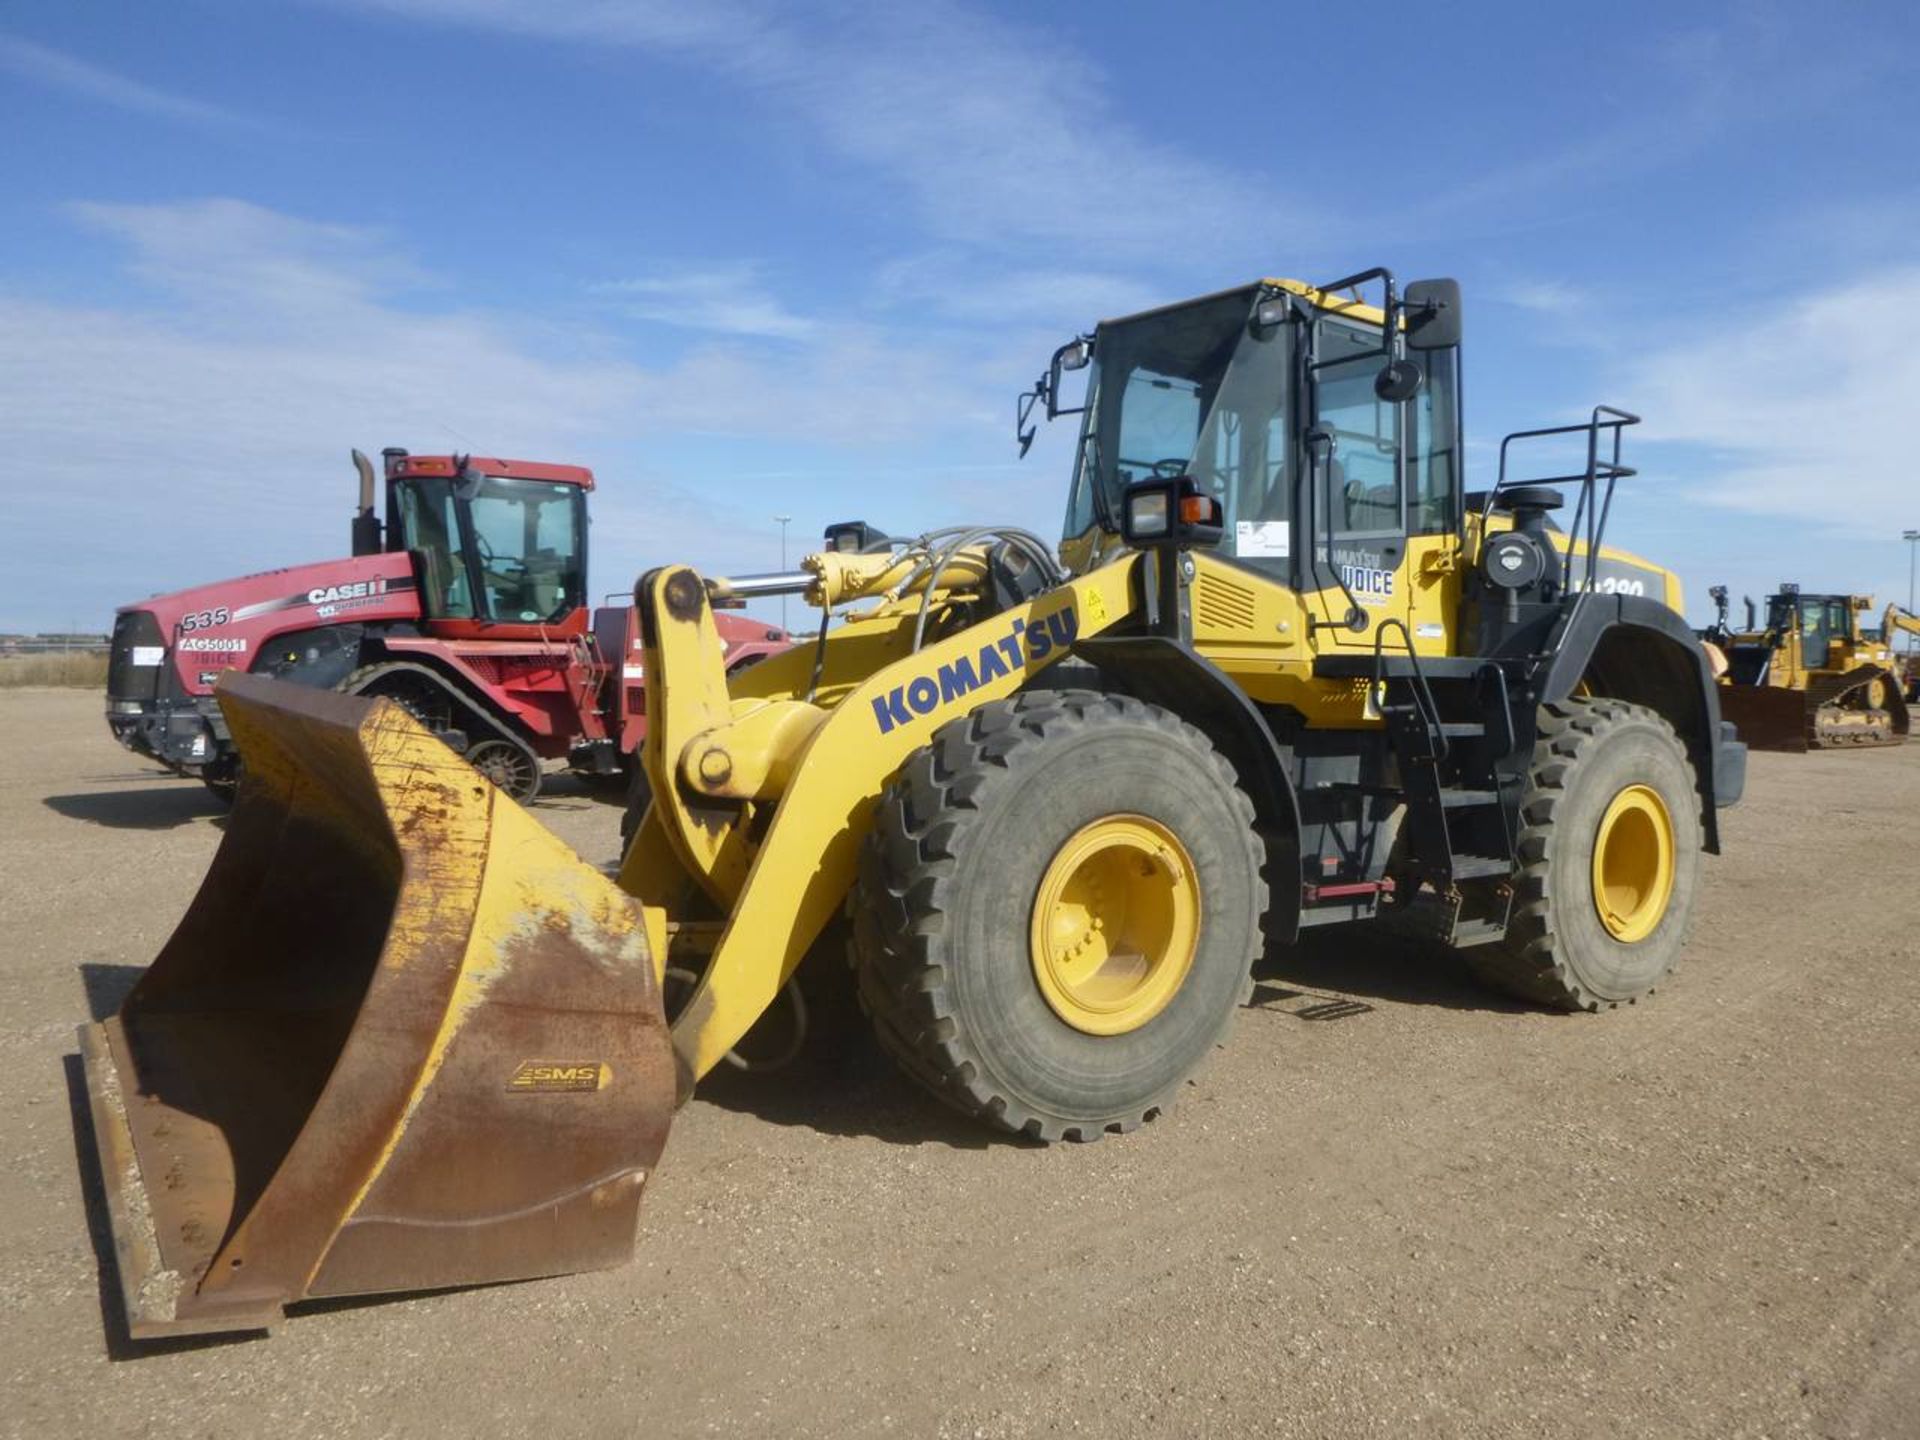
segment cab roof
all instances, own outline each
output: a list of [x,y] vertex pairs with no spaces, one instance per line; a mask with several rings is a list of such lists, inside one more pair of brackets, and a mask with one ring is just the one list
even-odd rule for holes
[[1300,296],[1314,307],[1376,325],[1384,324],[1384,315],[1379,307],[1363,302],[1350,295],[1325,291],[1301,281],[1285,278],[1261,278],[1242,285],[1104,320],[1103,325],[1137,320],[1172,310],[1181,309],[1240,293],[1247,293],[1250,305],[1254,291],[1283,291]]
[[462,458],[471,469],[490,476],[576,485],[589,492],[595,485],[593,473],[586,467],[473,455],[464,457],[449,455],[409,455],[388,458],[386,474],[390,479],[414,476],[451,476],[457,473]]

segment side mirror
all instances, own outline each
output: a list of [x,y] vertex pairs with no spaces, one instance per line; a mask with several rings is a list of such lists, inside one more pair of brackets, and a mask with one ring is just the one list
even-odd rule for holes
[[1090,341],[1085,337],[1081,337],[1057,349],[1053,357],[1051,371],[1056,384],[1061,372],[1083,369],[1090,363],[1092,351]]
[[1083,369],[1090,363],[1092,356],[1092,337],[1081,336],[1057,349],[1052,356],[1048,371],[1033,387],[1017,397],[1016,436],[1021,458],[1026,455],[1035,437],[1037,427],[1030,422],[1035,407],[1044,402],[1046,418],[1050,421],[1063,415],[1081,413],[1086,406],[1064,407],[1060,404],[1060,386],[1063,373]]
[[471,455],[456,456],[454,462],[455,474],[452,487],[455,498],[462,502],[470,502],[476,497],[485,478],[484,474],[471,465]]
[[1418,351],[1438,350],[1460,345],[1462,333],[1461,291],[1458,281],[1451,279],[1434,279],[1411,282],[1407,285],[1402,303],[1405,317],[1407,348]]

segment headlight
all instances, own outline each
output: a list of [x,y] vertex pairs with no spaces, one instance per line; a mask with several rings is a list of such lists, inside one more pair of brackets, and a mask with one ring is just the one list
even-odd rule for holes
[[114,715],[129,715],[136,716],[144,713],[145,708],[141,701],[110,701],[108,707],[108,713]]
[[1170,523],[1170,494],[1164,490],[1133,494],[1128,497],[1127,529],[1132,537],[1143,540],[1167,535]]

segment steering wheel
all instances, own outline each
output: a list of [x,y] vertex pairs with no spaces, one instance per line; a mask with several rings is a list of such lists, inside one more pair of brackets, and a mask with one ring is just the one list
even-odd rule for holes
[[1157,478],[1175,478],[1188,472],[1190,461],[1186,458],[1167,458],[1154,461],[1150,468],[1150,473]]
[[484,571],[505,577],[517,573],[524,575],[528,568],[524,559],[519,557],[510,557],[506,562],[502,563],[487,538],[475,529],[475,547]]

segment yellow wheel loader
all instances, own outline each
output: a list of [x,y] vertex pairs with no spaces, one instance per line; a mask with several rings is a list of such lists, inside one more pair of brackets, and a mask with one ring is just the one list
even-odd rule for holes
[[1903,743],[1910,730],[1906,677],[1890,645],[1892,631],[1909,625],[1897,607],[1888,606],[1878,639],[1864,635],[1857,618],[1872,607],[1871,597],[1803,593],[1797,584],[1783,583],[1778,593],[1767,597],[1766,626],[1757,627],[1753,601],[1746,600],[1746,628],[1735,632],[1728,623],[1728,592],[1723,585],[1709,589],[1717,608],[1716,621],[1702,637],[1719,654],[1722,710],[1753,748],[1797,752],[1818,748],[1872,746]]
[[[993,1128],[1037,1141],[1095,1140],[1154,1119],[1223,1036],[1262,952],[1316,926],[1391,921],[1457,947],[1499,988],[1549,1006],[1588,1011],[1636,1001],[1662,981],[1683,945],[1700,865],[1745,767],[1668,572],[1602,547],[1628,414],[1509,438],[1585,444],[1586,463],[1543,483],[1508,476],[1474,497],[1462,489],[1459,286],[1371,271],[1325,286],[1267,280],[1105,324],[1063,346],[1019,410],[1023,447],[1037,412],[1080,415],[1080,442],[1058,551],[1017,526],[942,531],[899,543],[847,524],[793,574],[715,579],[675,565],[642,576],[635,594],[647,658],[646,803],[613,881],[569,851],[399,709],[236,675],[220,693],[248,775],[220,854],[185,920],[118,1015],[81,1033],[93,1118],[133,1334],[264,1327],[297,1299],[554,1275],[623,1260],[673,1111],[806,973],[849,964],[875,1033],[915,1082]],[[822,608],[820,636],[728,681],[714,610],[788,592]],[[1085,405],[1063,404],[1069,371],[1085,371]]]

